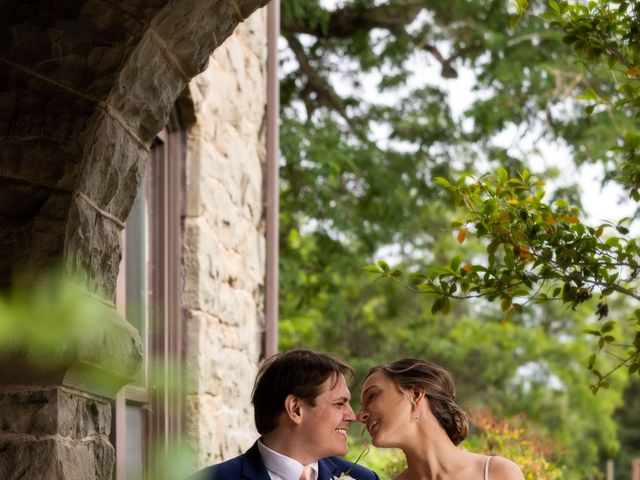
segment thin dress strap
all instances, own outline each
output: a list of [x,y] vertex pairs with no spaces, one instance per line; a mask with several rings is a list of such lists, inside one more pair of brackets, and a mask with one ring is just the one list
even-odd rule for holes
[[487,456],[487,457],[484,464],[484,480],[489,480],[489,475],[488,477],[489,471],[489,465],[492,458],[492,456]]

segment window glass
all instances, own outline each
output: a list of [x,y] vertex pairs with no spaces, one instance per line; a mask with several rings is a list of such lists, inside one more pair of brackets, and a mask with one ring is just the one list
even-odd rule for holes
[[142,480],[144,471],[144,460],[143,456],[144,448],[144,412],[142,406],[130,404],[126,404],[126,443],[127,447],[126,464],[126,476],[127,480]]
[[[143,343],[143,358],[147,359],[147,345],[146,345],[148,318],[148,233],[149,227],[147,189],[147,182],[143,181],[138,193],[131,211],[126,223],[125,237],[126,305],[126,319],[138,330]],[[145,369],[143,366],[140,371],[136,384],[145,385]]]

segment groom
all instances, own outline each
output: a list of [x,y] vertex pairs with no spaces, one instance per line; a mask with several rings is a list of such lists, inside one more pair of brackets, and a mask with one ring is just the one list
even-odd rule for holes
[[258,373],[254,387],[252,399],[256,427],[261,436],[247,452],[235,458],[202,470],[195,475],[192,480],[330,480],[344,473],[356,480],[380,480],[376,473],[337,457],[347,453],[347,428],[356,419],[349,402],[351,396],[344,376],[353,376],[353,368],[327,355],[304,349],[299,349],[275,355],[266,361]]

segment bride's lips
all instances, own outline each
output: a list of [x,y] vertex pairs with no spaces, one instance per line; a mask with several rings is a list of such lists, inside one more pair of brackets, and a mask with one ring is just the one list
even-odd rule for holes
[[374,432],[373,431],[379,426],[379,422],[378,420],[374,420],[369,424],[367,424],[367,429],[370,435],[373,435]]

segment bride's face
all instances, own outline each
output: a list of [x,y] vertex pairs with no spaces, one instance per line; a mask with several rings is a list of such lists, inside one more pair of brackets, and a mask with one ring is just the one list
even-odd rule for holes
[[411,404],[408,396],[399,390],[395,383],[382,371],[377,371],[368,377],[363,386],[361,396],[361,409],[357,417],[359,421],[365,424],[368,431],[372,438],[373,445],[380,447],[397,447],[401,445],[410,425],[411,411]]

